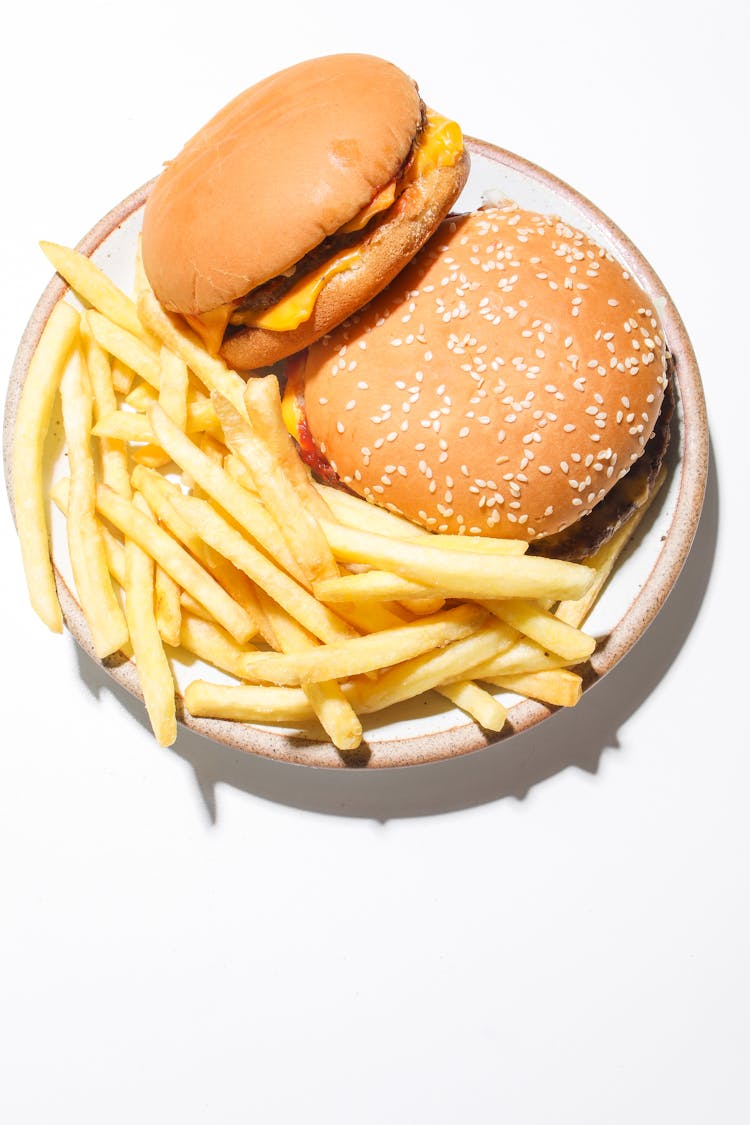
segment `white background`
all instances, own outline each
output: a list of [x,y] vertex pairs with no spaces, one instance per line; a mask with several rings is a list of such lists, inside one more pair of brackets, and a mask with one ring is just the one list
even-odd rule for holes
[[4,143],[0,366],[8,374],[27,317],[51,274],[37,239],[75,243],[109,208],[149,177],[220,104],[256,79],[306,55],[361,49],[391,58],[418,79],[425,101],[460,120],[466,132],[496,142],[551,170],[590,197],[628,233],[660,274],[692,334],[708,399],[714,460],[695,548],[665,609],[632,654],[574,710],[502,746],[455,762],[384,773],[319,772],[245,757],[182,732],[171,751],[156,748],[139,708],[65,638],[47,634],[28,607],[8,505],[2,504],[2,739],[0,765],[0,1116],[11,1125],[55,1123],[420,1122],[733,1125],[750,1121],[750,897],[750,740],[747,728],[747,562],[739,537],[747,519],[748,297],[748,15],[740,2],[455,4],[221,3],[59,2],[18,5],[5,29],[0,74]]

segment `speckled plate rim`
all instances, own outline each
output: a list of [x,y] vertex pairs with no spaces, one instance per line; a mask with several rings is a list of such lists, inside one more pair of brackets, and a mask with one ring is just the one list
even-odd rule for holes
[[[708,469],[709,437],[704,396],[697,361],[684,324],[659,277],[630,239],[595,205],[565,182],[526,159],[490,143],[466,137],[469,150],[541,184],[583,213],[608,239],[615,253],[638,277],[647,290],[665,295],[662,323],[674,358],[683,419],[683,434],[691,437],[683,443],[679,490],[668,534],[648,577],[623,616],[592,656],[584,690],[588,690],[626,655],[654,619],[674,585],[690,550],[703,504]],[[486,733],[474,723],[464,721],[439,732],[363,744],[359,752],[343,757],[332,745],[229,721],[197,719],[184,712],[178,699],[180,722],[198,734],[236,749],[287,762],[316,767],[366,766],[380,768],[413,765],[459,756],[502,741],[549,718],[555,710],[529,700],[511,706],[505,729],[500,735]],[[12,440],[19,397],[31,356],[54,305],[69,291],[64,282],[56,276],[44,291],[32,313],[17,351],[7,392],[4,422],[4,467],[7,490],[12,511]],[[134,664],[125,658],[97,659],[78,603],[56,567],[58,591],[66,623],[76,642],[125,689],[142,701]],[[77,245],[80,251],[90,255],[145,203],[154,180],[141,186],[104,216]]]

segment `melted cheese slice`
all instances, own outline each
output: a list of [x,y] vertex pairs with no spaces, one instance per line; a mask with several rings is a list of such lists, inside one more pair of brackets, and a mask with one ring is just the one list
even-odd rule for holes
[[185,314],[184,318],[203,341],[210,354],[217,355],[221,346],[230,318],[236,305],[231,303],[198,315]]
[[262,312],[242,314],[242,323],[249,326],[263,328],[275,331],[292,331],[311,317],[317,298],[324,285],[335,275],[345,270],[355,268],[361,260],[362,256],[360,250],[350,249],[339,254],[305,276],[278,302]]
[[458,124],[431,110],[428,110],[426,124],[406,173],[405,182],[411,183],[439,167],[451,166],[456,163],[464,148],[462,132]]
[[[361,258],[359,250],[350,248],[341,252],[301,279],[283,298],[267,309],[257,313],[250,311],[236,314],[235,323],[277,331],[291,331],[310,318],[321,289],[337,273],[356,267]],[[401,182],[402,187],[407,186],[439,167],[450,166],[456,162],[464,148],[461,130],[458,124],[428,109],[426,124]],[[235,302],[196,316],[185,317],[213,354],[218,352],[226,329],[240,302]],[[394,180],[378,193],[360,213],[339,231],[346,233],[364,228],[374,216],[388,209],[396,199],[397,181]]]

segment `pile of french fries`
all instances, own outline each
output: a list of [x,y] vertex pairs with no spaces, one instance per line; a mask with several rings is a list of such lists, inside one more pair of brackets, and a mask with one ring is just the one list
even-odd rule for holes
[[48,258],[79,299],[80,309],[64,299],[54,307],[28,369],[18,408],[13,451],[14,506],[32,607],[53,631],[63,630],[51,553],[43,472],[43,445],[59,393],[70,474],[52,487],[52,500],[65,514],[70,559],[77,596],[100,660],[122,652],[134,661],[150,721],[161,746],[177,738],[177,709],[173,659],[180,648],[223,673],[217,680],[195,679],[184,690],[184,706],[190,715],[297,727],[314,719],[340,752],[356,749],[363,737],[361,716],[434,690],[491,732],[503,730],[508,692],[556,706],[573,706],[581,695],[582,677],[572,669],[589,658],[596,642],[580,629],[644,509],[584,566],[526,554],[525,541],[436,535],[350,494],[312,479],[283,423],[279,383],[274,373],[243,378],[206,350],[197,336],[159,305],[137,260],[134,297],[127,296],[87,257],[57,244],[41,243]]

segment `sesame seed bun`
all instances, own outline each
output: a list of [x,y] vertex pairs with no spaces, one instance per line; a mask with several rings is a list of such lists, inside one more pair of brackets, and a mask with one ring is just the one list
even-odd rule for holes
[[[142,240],[143,266],[156,296],[167,310],[194,318],[235,305],[270,282],[286,281],[293,270],[303,278],[312,254],[355,220],[380,192],[397,180],[410,158],[424,125],[426,110],[413,80],[393,64],[366,54],[338,54],[305,61],[269,77],[243,92],[215,115],[188,143],[157,179],[145,208]],[[469,158],[464,156],[453,168],[439,168],[393,204],[357,235],[345,235],[345,247],[360,237],[369,249],[361,262],[328,280],[321,310],[298,330],[274,331],[258,328],[228,329],[226,359],[239,368],[262,366],[290,354],[337,324],[382,288],[418,249],[448,211],[466,179]],[[373,228],[388,227],[372,242]],[[343,296],[351,281],[354,298]]]
[[316,444],[345,486],[435,531],[517,537],[537,541],[563,532],[602,501],[642,454],[659,415],[665,389],[667,352],[654,305],[624,267],[586,235],[557,218],[531,213],[512,204],[447,219],[413,262],[374,301],[309,350],[304,370],[306,418]]

